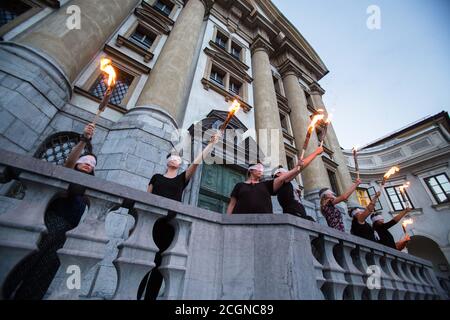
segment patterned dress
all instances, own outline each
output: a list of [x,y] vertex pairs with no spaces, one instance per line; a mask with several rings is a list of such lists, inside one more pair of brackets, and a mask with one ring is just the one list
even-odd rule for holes
[[321,211],[326,220],[329,227],[345,232],[345,230],[341,211],[334,205],[332,200],[331,199],[325,203],[321,208]]

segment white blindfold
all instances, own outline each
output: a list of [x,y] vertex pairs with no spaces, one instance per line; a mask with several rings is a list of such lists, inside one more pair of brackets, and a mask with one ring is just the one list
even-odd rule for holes
[[96,161],[95,157],[94,157],[90,155],[88,155],[80,157],[76,163],[77,164],[87,164],[94,168],[96,167]]
[[167,159],[167,163],[171,162],[169,161],[174,161],[179,164],[181,164],[182,161],[180,156],[175,155],[172,155]]
[[262,164],[255,164],[257,165],[250,166],[248,170],[253,170],[261,172],[264,172],[264,168]]

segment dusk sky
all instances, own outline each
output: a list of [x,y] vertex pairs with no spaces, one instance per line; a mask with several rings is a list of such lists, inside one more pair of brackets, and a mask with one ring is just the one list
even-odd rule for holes
[[[272,0],[280,10],[297,28],[318,53],[331,72],[320,81],[321,86],[327,91],[323,99],[329,112],[333,113],[333,123],[342,147],[348,149],[355,145],[362,146],[426,116],[449,110],[450,102],[450,1],[444,0]],[[370,30],[365,23],[370,15],[366,11],[370,5],[377,5],[381,11],[381,30]]]

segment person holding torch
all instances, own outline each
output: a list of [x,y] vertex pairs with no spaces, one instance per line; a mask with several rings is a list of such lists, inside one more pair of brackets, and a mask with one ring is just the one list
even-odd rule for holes
[[366,220],[375,209],[375,205],[377,201],[381,194],[381,192],[377,192],[375,196],[371,200],[367,207],[363,208],[357,207],[349,209],[349,215],[352,219],[351,234],[367,239],[367,240],[376,241],[374,234],[373,228],[371,226]]
[[399,241],[395,242],[394,238],[388,230],[395,225],[413,209],[408,207],[388,222],[385,224],[383,216],[379,213],[374,213],[371,217],[372,223],[376,238],[379,243],[392,248],[396,249],[400,251],[404,249],[410,240],[408,233]]

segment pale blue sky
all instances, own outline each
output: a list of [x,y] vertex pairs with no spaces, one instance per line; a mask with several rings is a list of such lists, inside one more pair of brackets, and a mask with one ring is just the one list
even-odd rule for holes
[[[354,145],[361,146],[428,115],[449,110],[450,102],[450,1],[445,0],[272,0],[280,10],[297,28],[318,53],[331,72],[319,82],[326,91],[324,101],[328,110],[333,113],[334,125],[342,147],[349,149]],[[366,12],[369,5],[378,5],[381,10],[381,30],[369,30],[365,24],[369,16]]]

